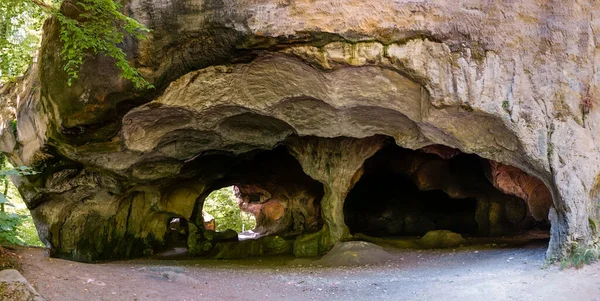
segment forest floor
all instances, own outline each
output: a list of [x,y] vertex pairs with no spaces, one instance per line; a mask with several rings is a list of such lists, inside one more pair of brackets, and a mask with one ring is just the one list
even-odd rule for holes
[[353,267],[323,267],[312,264],[310,260],[300,260],[287,257],[263,258],[243,260],[153,259],[141,259],[91,264],[87,264],[49,258],[45,250],[37,248],[20,249],[18,253],[23,274],[42,296],[49,300],[259,300],[484,300],[569,300],[600,301],[600,262],[578,269],[561,269],[555,265],[547,265],[543,259],[548,241],[534,241],[521,246],[500,248],[475,247],[439,250],[411,250],[389,249],[393,259],[383,264]]

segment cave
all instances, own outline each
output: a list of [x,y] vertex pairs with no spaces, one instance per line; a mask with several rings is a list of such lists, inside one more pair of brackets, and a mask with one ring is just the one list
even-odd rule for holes
[[[361,22],[348,22],[350,15],[331,19],[329,24],[297,22],[277,13],[254,14],[253,4],[236,2],[231,15],[208,13],[193,26],[163,21],[173,15],[168,6],[131,7],[130,14],[152,24],[152,36],[146,40],[122,44],[127,55],[156,89],[137,91],[102,57],[91,57],[72,86],[65,86],[66,73],[57,57],[62,45],[55,22],[49,22],[37,63],[26,76],[0,90],[0,149],[14,166],[29,166],[38,172],[15,181],[34,219],[40,236],[53,256],[83,261],[136,257],[168,244],[170,218],[179,217],[188,220],[187,244],[191,253],[213,252],[219,243],[250,244],[279,237],[286,251],[293,240],[293,254],[299,257],[324,255],[337,243],[360,235],[417,237],[431,229],[448,229],[469,237],[495,237],[551,227],[548,258],[561,258],[569,253],[574,242],[583,245],[598,238],[600,166],[595,133],[597,114],[578,101],[593,99],[585,74],[592,64],[555,64],[553,57],[564,57],[563,41],[553,41],[554,53],[513,27],[492,28],[483,33],[448,32],[468,17],[477,25],[487,15],[453,10],[453,17],[423,24],[418,14],[390,14],[384,23],[372,14],[361,15]],[[219,242],[205,225],[202,210],[205,198],[212,192],[232,185],[238,187],[241,208],[255,215],[257,239]],[[184,3],[178,21],[208,10]],[[581,75],[582,84],[564,85],[564,72]],[[405,11],[402,3],[381,2],[383,11]],[[503,37],[516,34],[526,43],[510,43]],[[564,32],[562,36],[578,36],[575,26]],[[395,26],[407,20],[415,20],[415,26]],[[292,7],[276,6],[285,13]],[[306,11],[315,12],[315,7],[308,5]]]
[[[454,149],[438,145],[434,145],[418,150],[405,149],[394,144],[389,144],[365,161],[360,178],[347,195],[344,205],[344,218],[351,234],[362,234],[375,237],[420,237],[432,230],[449,230],[460,234],[464,237],[491,237],[524,235],[531,230],[544,230],[548,239],[549,223],[547,218],[534,217],[528,207],[527,201],[535,201],[536,196],[519,194],[498,184],[497,173],[494,179],[494,165],[488,160],[473,154],[466,154]],[[529,181],[530,177],[515,168],[510,169]],[[547,191],[543,191],[543,197],[548,197]]]

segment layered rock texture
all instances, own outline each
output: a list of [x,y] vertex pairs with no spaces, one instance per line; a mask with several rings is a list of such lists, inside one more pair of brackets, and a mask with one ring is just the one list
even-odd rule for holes
[[[16,181],[36,221],[39,233],[55,255],[85,261],[139,255],[165,245],[169,219],[180,216],[190,221],[190,242],[199,253],[212,251],[211,233],[203,228],[201,209],[204,198],[214,189],[235,184],[264,217],[258,229],[266,234],[297,236],[293,254],[312,255],[327,252],[336,242],[349,238],[352,232],[345,221],[344,202],[354,186],[382,174],[364,162],[390,147],[422,151],[417,155],[383,157],[385,169],[398,168],[388,180],[397,179],[400,186],[439,194],[439,200],[430,203],[453,212],[451,202],[463,202],[459,214],[473,213],[461,227],[483,235],[523,229],[519,223],[551,221],[550,257],[563,256],[573,241],[583,242],[598,237],[600,162],[597,136],[600,118],[597,108],[600,18],[593,12],[600,11],[600,2],[528,1],[524,3],[473,0],[461,1],[336,1],[132,0],[125,3],[123,10],[153,30],[145,41],[128,40],[123,46],[133,63],[157,89],[137,92],[118,72],[112,60],[101,56],[89,59],[82,68],[79,79],[69,88],[59,57],[61,47],[56,20],[47,21],[38,62],[20,84],[2,88],[0,103],[0,148],[15,164],[32,166],[42,174]],[[478,157],[481,174],[471,182],[449,167],[466,154]],[[363,202],[377,207],[383,203],[368,199]],[[446,171],[445,176],[432,177],[432,171]],[[396,166],[384,162],[407,161]],[[464,171],[473,170],[469,160]],[[398,203],[406,200],[397,194]]]

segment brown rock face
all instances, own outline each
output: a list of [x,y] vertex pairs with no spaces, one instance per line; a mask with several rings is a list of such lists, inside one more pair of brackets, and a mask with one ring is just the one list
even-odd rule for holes
[[[600,11],[600,2],[527,1],[524,5],[497,1],[327,1],[220,1],[180,0],[164,1],[128,0],[123,10],[152,29],[145,41],[130,39],[122,46],[133,62],[157,89],[139,92],[121,78],[112,61],[102,56],[91,58],[82,67],[79,79],[69,88],[59,57],[61,46],[56,19],[47,22],[38,62],[20,83],[1,88],[0,97],[0,148],[14,164],[33,166],[40,174],[16,180],[42,236],[54,255],[84,261],[135,256],[165,244],[170,218],[181,217],[190,220],[190,242],[200,253],[212,248],[201,212],[204,198],[213,190],[232,185],[240,187],[245,206],[262,217],[261,231],[297,237],[294,254],[325,253],[334,243],[351,235],[344,218],[344,202],[361,183],[389,171],[390,177],[409,175],[416,191],[442,190],[439,200],[472,199],[460,213],[475,210],[475,225],[492,235],[531,216],[539,221],[548,218],[552,225],[548,256],[564,256],[572,240],[582,244],[598,235],[590,222],[600,218],[597,208],[600,165],[597,136],[600,117],[594,104],[598,91],[598,24],[595,12]],[[477,196],[466,180],[458,184],[446,171],[462,154],[478,155],[490,165],[485,193]],[[366,161],[391,145],[440,155],[435,161],[415,155],[404,164],[388,164],[371,172]],[[402,227],[427,225],[417,213],[404,217]]]
[[490,161],[490,172],[491,180],[495,187],[506,193],[514,195],[519,197],[527,202],[530,211],[535,218],[539,220],[547,219],[552,202],[552,195],[548,189],[541,180],[527,174],[517,168],[496,162]]

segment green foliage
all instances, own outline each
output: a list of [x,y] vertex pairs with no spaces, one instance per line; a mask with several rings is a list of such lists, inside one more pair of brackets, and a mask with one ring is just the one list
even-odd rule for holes
[[600,241],[591,241],[585,245],[581,245],[576,242],[571,242],[571,248],[569,256],[561,260],[560,265],[562,269],[571,267],[580,268],[585,265],[587,265],[597,261],[600,259]]
[[36,174],[36,172],[27,167],[23,166],[16,168],[12,168],[6,161],[5,157],[0,154],[0,184],[3,184],[0,187],[0,245],[20,245],[43,246],[43,244],[39,239],[38,235],[29,212],[12,183],[8,180],[7,176],[12,175],[19,176]]
[[506,100],[505,99],[502,103],[502,108],[507,112],[509,112],[510,105],[508,101]]
[[65,1],[65,5],[69,5],[80,13],[74,18],[64,15],[59,8],[63,0],[45,0],[52,3],[48,3],[43,0],[1,0],[0,5],[0,82],[5,82],[23,74],[32,61],[40,44],[41,34],[41,29],[44,19],[51,15],[55,16],[61,25],[60,38],[63,43],[61,55],[66,64],[62,67],[68,74],[68,85],[71,85],[73,80],[78,78],[79,69],[89,55],[104,54],[116,60],[115,64],[121,71],[123,78],[131,80],[136,88],[148,88],[152,87],[127,60],[126,54],[119,46],[124,42],[125,34],[129,34],[138,39],[144,38],[148,29],[135,20],[124,15],[120,11],[120,5],[112,0],[83,0]]
[[17,119],[15,119],[10,122],[10,127],[13,133],[14,134],[16,135],[18,127]]
[[18,236],[16,232],[18,226],[20,226],[24,217],[14,213],[0,212],[0,244],[24,245],[24,241]]
[[234,230],[239,233],[243,230],[252,230],[256,225],[255,217],[250,214],[241,211],[238,205],[236,197],[234,196],[232,187],[227,187],[214,191],[209,195],[205,201],[203,210],[213,216],[215,220],[216,231],[221,232],[229,229]]
[[[16,214],[20,215],[21,219],[21,223],[17,226],[16,231],[17,237],[22,241],[21,245],[30,246],[41,247],[45,247],[45,246],[40,239],[36,228],[32,218],[29,211],[26,207],[22,207],[16,206],[15,210]],[[16,200],[15,203],[19,203]]]
[[42,9],[37,5],[30,1],[16,0],[2,0],[0,3],[0,82],[6,82],[24,73],[30,64],[39,44],[41,33],[41,28],[45,15]]
[[137,88],[150,88],[151,86],[139,73],[136,69],[130,66],[125,53],[118,45],[124,42],[125,32],[139,39],[143,39],[149,30],[135,20],[126,16],[119,12],[120,5],[111,0],[81,0],[72,4],[80,13],[77,19],[70,18],[57,11],[55,13],[61,25],[60,37],[64,44],[62,52],[63,58],[66,62],[64,69],[69,75],[68,85],[71,85],[72,80],[78,78],[79,69],[90,52],[95,55],[103,53],[115,59],[117,67],[121,69],[122,77],[131,80]]

